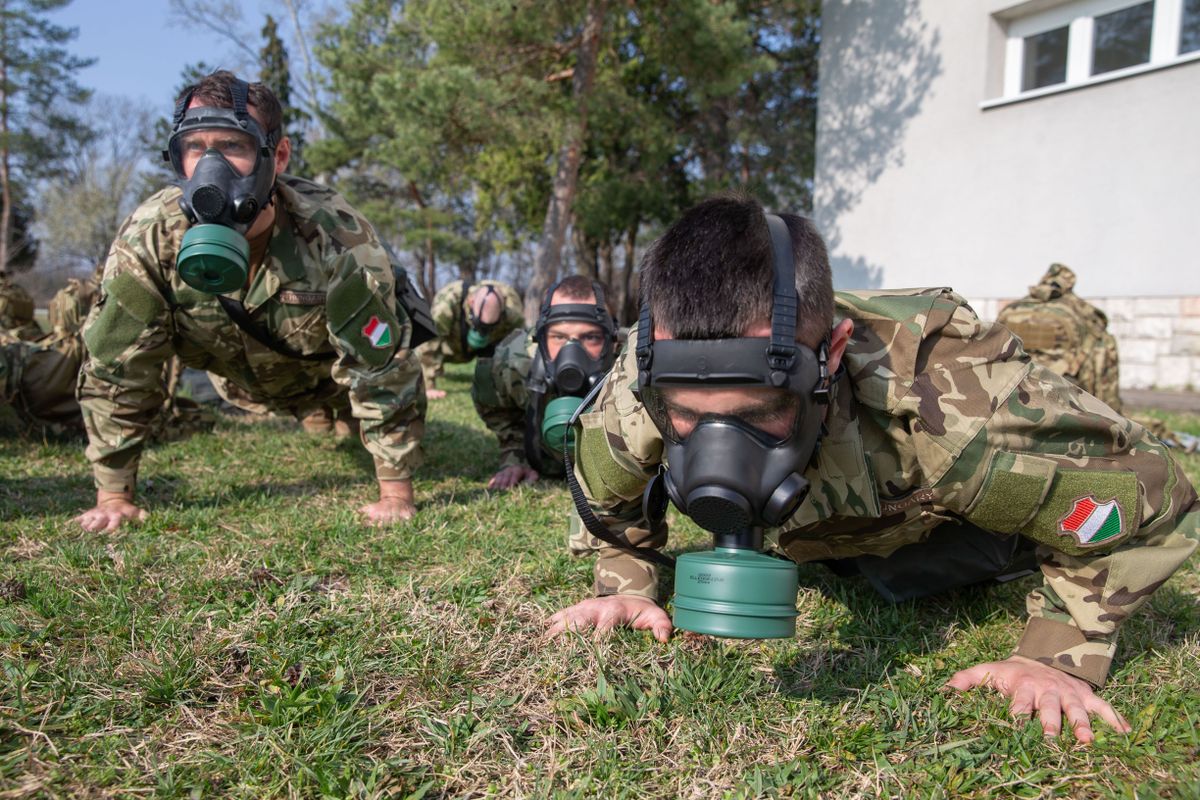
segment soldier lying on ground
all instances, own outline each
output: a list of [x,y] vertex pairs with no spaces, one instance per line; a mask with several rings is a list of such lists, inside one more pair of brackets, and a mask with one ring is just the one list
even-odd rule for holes
[[536,326],[532,331],[516,330],[497,347],[494,359],[478,361],[471,392],[477,412],[499,441],[501,453],[500,468],[490,480],[487,488],[507,489],[520,483],[536,481],[540,475],[562,476],[563,470],[561,453],[568,420],[592,386],[612,367],[616,340],[615,323],[607,307],[602,286],[582,276],[570,276],[547,289]]
[[347,395],[366,447],[374,457],[380,499],[359,509],[369,521],[388,524],[414,515],[411,473],[418,462],[425,403],[419,365],[409,349],[411,322],[395,298],[392,262],[369,223],[333,191],[283,173],[289,162],[290,144],[281,129],[282,110],[274,94],[262,84],[247,84],[228,72],[217,72],[188,87],[177,100],[167,154],[182,184],[154,194],[125,221],[105,264],[101,297],[84,330],[89,355],[82,372],[79,393],[97,488],[96,506],[76,518],[86,530],[113,529],[123,521],[145,516],[134,500],[138,462],[152,415],[162,402],[161,367],[174,354],[189,366],[223,377],[266,408],[300,417]]
[[1125,732],[1130,726],[1094,691],[1105,683],[1116,648],[1118,629],[1196,548],[1200,510],[1192,485],[1166,448],[1143,429],[1044,367],[1033,364],[1006,327],[982,323],[960,296],[947,289],[833,293],[825,246],[809,221],[799,216],[765,217],[757,202],[734,196],[705,201],[684,215],[652,247],[641,268],[643,315],[622,357],[575,431],[582,531],[574,519],[571,546],[575,552],[596,552],[595,595],[551,616],[549,631],[629,625],[666,640],[673,622],[656,603],[658,550],[668,541],[656,480],[683,512],[721,539],[757,530],[770,549],[796,562],[826,561],[839,572],[862,573],[887,599],[902,600],[1014,573],[1034,551],[1044,579],[1027,597],[1028,624],[1011,656],[957,672],[947,684],[960,690],[986,685],[1010,697],[1013,714],[1038,713],[1046,735],[1058,734],[1063,716],[1079,740],[1092,740],[1090,714]]
[[[455,280],[437,292],[432,305],[432,315],[437,326],[438,338],[423,344],[417,349],[425,380],[427,397],[437,400],[445,396],[445,392],[437,387],[437,381],[443,374],[443,363],[467,363],[473,359],[490,360],[494,355],[497,344],[524,323],[520,298],[513,288],[499,281],[484,280],[474,285]],[[480,369],[489,369],[491,365],[481,365]]]
[[0,331],[5,331],[11,336],[26,341],[35,341],[45,334],[34,319],[35,304],[32,297],[24,288],[12,281],[4,270],[0,267]]

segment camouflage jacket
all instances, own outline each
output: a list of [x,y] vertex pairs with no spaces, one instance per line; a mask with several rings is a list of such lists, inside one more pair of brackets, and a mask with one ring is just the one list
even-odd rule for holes
[[[518,330],[512,332],[497,348],[493,359],[478,359],[472,386],[472,397],[478,414],[498,439],[501,453],[500,468],[512,466],[529,466],[525,448],[526,422],[530,412],[530,405],[545,400],[529,390],[527,382],[537,351],[537,344],[532,332]],[[561,457],[543,448],[540,469],[548,475],[562,475]],[[536,406],[532,411],[535,418],[533,423],[540,430],[541,416]],[[540,447],[540,436],[535,440]]]
[[[1190,483],[1164,446],[1135,424],[1028,358],[1017,339],[1001,326],[982,323],[962,298],[946,289],[837,293],[837,314],[856,325],[826,418],[827,434],[805,476],[813,487],[792,518],[766,535],[771,547],[796,561],[889,554],[903,545],[923,540],[936,525],[963,519],[997,534],[1019,533],[1038,542],[1044,581],[1028,595],[1029,625],[1016,651],[1100,685],[1104,682],[1114,652],[1118,626],[1187,558],[1197,544],[1200,509]],[[666,525],[649,530],[641,509],[642,489],[658,471],[663,449],[658,431],[634,396],[636,361],[629,347],[577,432],[577,474],[594,510],[611,529],[639,545],[662,547],[667,539]],[[656,595],[657,575],[654,565],[596,540],[572,520],[571,548],[577,552],[599,551],[594,580],[597,594]],[[1111,511],[1100,531],[1081,530],[1076,518],[1091,498]]]
[[468,298],[464,289],[464,281],[450,282],[436,293],[431,306],[431,311],[438,330],[438,338],[421,345],[418,350],[427,386],[432,386],[443,373],[443,363],[465,363],[477,357],[490,357],[495,346],[513,331],[523,327],[524,323],[521,298],[512,287],[499,281],[483,280],[470,285],[470,292],[479,287],[491,286],[504,302],[504,309],[499,322],[489,335],[490,347],[481,352],[470,351],[466,342],[469,318]]
[[174,265],[188,222],[178,207],[179,188],[170,188],[153,195],[125,221],[105,264],[100,298],[83,329],[89,355],[80,377],[79,396],[90,441],[88,452],[100,490],[132,491],[139,457],[152,418],[163,403],[162,364],[174,354],[186,365],[225,377],[254,401],[274,410],[300,415],[323,402],[331,380],[347,392],[379,480],[407,479],[419,460],[425,401],[419,366],[408,345],[412,325],[395,304],[392,267],[370,224],[334,192],[304,180],[282,174],[276,182],[277,216],[266,254],[248,288],[229,295],[243,302],[249,314],[277,340],[298,353],[328,355],[328,361],[305,361],[281,355],[240,330],[213,296],[190,288],[179,276]]
[[1115,338],[1107,331],[1107,315],[1072,292],[1077,278],[1071,269],[1061,264],[1053,264],[1037,285],[1031,287],[1027,296],[1008,305],[1000,313],[997,320],[1020,338],[1026,352],[1039,364],[1048,368],[1120,411],[1118,350]]
[[34,319],[35,304],[31,295],[22,287],[7,278],[0,278],[0,331],[5,331],[11,336],[27,341],[33,341],[43,337],[43,331]]
[[80,367],[80,352],[74,337],[54,341],[46,340],[36,343],[23,340],[8,333],[0,332],[0,406],[12,406],[27,423],[42,426],[55,433],[78,432],[83,429],[79,405],[75,396],[75,388]]

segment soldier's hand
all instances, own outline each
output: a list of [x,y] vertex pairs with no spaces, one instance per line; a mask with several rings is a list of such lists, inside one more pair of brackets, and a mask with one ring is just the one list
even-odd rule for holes
[[979,686],[991,688],[1010,698],[1010,711],[1013,716],[1031,716],[1036,709],[1045,736],[1057,736],[1061,730],[1063,716],[1067,719],[1076,739],[1082,743],[1091,743],[1094,739],[1090,716],[1098,716],[1119,732],[1127,733],[1132,729],[1123,717],[1106,701],[1095,694],[1090,684],[1069,674],[1024,657],[1015,655],[1003,661],[985,663],[957,672],[945,685],[963,692]]
[[509,489],[521,483],[532,483],[538,480],[540,474],[530,467],[522,465],[516,465],[503,468],[494,474],[487,484],[487,489]]
[[665,610],[652,600],[637,596],[614,595],[587,599],[560,611],[550,617],[547,637],[554,637],[566,631],[582,631],[594,628],[598,635],[619,626],[629,626],[636,630],[649,630],[661,642],[667,642],[672,632],[672,623]]
[[380,490],[380,500],[360,507],[359,512],[369,524],[381,526],[411,519],[416,513],[411,480],[391,481],[380,480],[379,484]]
[[426,388],[426,395],[427,399],[442,399],[446,397],[446,391],[444,390],[433,388]]
[[142,522],[146,517],[146,512],[134,504],[131,494],[98,491],[96,505],[73,519],[86,531],[90,532],[115,530],[125,521]]

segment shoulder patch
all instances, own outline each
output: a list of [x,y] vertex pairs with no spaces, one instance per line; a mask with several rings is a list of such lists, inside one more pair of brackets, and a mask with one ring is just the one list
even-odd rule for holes
[[1091,546],[1098,545],[1109,539],[1119,536],[1124,532],[1126,514],[1122,510],[1120,503],[1115,497],[1105,502],[1098,501],[1095,496],[1090,494],[1074,500],[1071,510],[1059,522],[1060,533],[1072,536],[1080,546]]

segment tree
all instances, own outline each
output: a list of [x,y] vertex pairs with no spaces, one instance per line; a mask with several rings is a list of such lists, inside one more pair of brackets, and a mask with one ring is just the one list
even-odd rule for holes
[[[524,0],[356,0],[345,22],[322,29],[317,54],[330,75],[326,127],[332,135],[310,151],[364,210],[373,203],[372,220],[410,246],[431,284],[439,261],[455,264],[462,275],[482,264],[507,268],[532,308],[550,282],[572,264],[609,285],[625,322],[636,313],[636,258],[639,242],[704,193],[743,186],[774,208],[805,208],[810,194],[815,123],[817,0],[647,0],[635,4],[580,0],[549,4]],[[490,260],[482,255],[490,245],[498,252]],[[537,266],[527,256],[536,247]]]
[[589,0],[572,75],[574,114],[567,121],[558,156],[555,173],[533,275],[524,297],[526,323],[531,325],[536,321],[544,294],[558,276],[562,258],[562,251],[576,189],[580,164],[587,134],[588,106],[595,77],[597,59],[607,4],[604,0]]
[[150,110],[124,98],[103,97],[93,99],[88,105],[88,117],[92,120],[93,134],[75,146],[66,160],[61,174],[44,182],[39,200],[39,228],[42,233],[42,259],[54,265],[74,270],[84,267],[91,268],[104,259],[123,221],[143,198],[144,175],[148,168],[144,144],[154,126],[154,115]]
[[273,90],[282,107],[283,116],[282,127],[284,134],[289,136],[292,144],[290,173],[306,174],[308,170],[304,160],[304,134],[297,126],[309,116],[292,104],[292,87],[287,48],[279,36],[276,20],[267,13],[261,33],[265,42],[259,53],[260,71],[260,81]]
[[0,0],[0,271],[19,262],[28,245],[19,241],[13,234],[23,226],[13,220],[28,219],[29,210],[16,208],[16,204],[24,200],[36,181],[57,173],[71,142],[80,140],[86,133],[86,126],[71,112],[75,105],[86,100],[89,93],[75,81],[74,73],[93,62],[69,54],[63,46],[77,35],[77,31],[52,24],[46,17],[48,13],[68,5],[71,0]]

